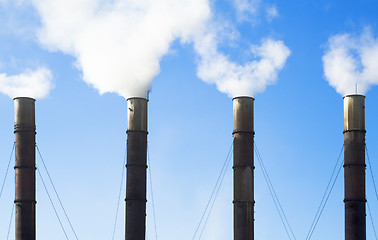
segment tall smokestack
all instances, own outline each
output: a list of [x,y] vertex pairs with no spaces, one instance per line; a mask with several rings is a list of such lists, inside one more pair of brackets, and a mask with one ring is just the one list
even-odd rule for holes
[[234,171],[234,240],[254,240],[254,150],[254,140],[253,105],[254,99],[250,97],[237,97],[233,99],[233,107],[234,129],[233,133],[234,143],[234,163],[233,167]]
[[141,240],[145,239],[146,205],[146,179],[147,157],[147,137],[148,133],[147,128],[147,104],[148,100],[144,98],[129,98],[127,101],[128,105],[127,116],[127,162],[126,166],[127,170],[126,201],[126,229],[125,240]]
[[36,240],[35,210],[36,203],[35,196],[35,145],[35,136],[36,132],[35,121],[35,99],[23,97],[14,98],[15,118],[14,132],[15,136],[15,196],[15,240]]
[[366,166],[365,161],[365,109],[364,102],[365,96],[361,95],[346,95],[344,98],[344,185],[345,197],[344,201],[345,205],[345,240],[366,240],[366,209],[365,186],[365,170]]

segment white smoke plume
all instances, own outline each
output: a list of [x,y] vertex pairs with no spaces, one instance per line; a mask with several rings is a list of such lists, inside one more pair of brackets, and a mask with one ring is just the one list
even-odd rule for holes
[[270,39],[263,39],[261,46],[253,45],[251,48],[252,53],[255,55],[256,59],[247,63],[240,65],[231,61],[223,54],[218,51],[216,38],[215,34],[208,34],[203,37],[198,38],[195,42],[195,48],[200,56],[198,71],[198,77],[210,84],[216,84],[218,90],[227,94],[231,97],[244,96],[254,96],[254,94],[264,91],[268,85],[274,84],[277,80],[277,72],[283,68],[291,51],[286,47],[282,41],[277,41]]
[[330,37],[327,44],[327,49],[323,59],[324,74],[330,85],[335,87],[336,91],[342,95],[355,94],[365,94],[371,86],[378,83],[378,38],[374,38],[374,37],[370,30],[367,27],[360,36],[353,36],[349,34],[341,34]]
[[185,42],[202,27],[203,22],[210,17],[210,9],[208,0],[118,0],[111,1],[98,0],[31,0],[41,16],[42,25],[39,34],[39,38],[43,45],[51,50],[60,51],[75,56],[77,60],[76,64],[78,68],[82,70],[84,81],[99,90],[100,93],[113,92],[126,98],[135,96],[144,97],[153,79],[160,71],[159,61],[169,50],[170,44],[177,39]]
[[[213,18],[209,0],[116,0],[112,1],[98,0],[31,0],[41,17],[42,25],[39,32],[39,39],[42,44],[53,51],[61,51],[76,57],[76,65],[82,71],[84,80],[90,85],[98,89],[100,93],[113,92],[126,98],[135,96],[143,98],[153,79],[160,71],[160,61],[163,56],[168,53],[171,43],[177,39],[184,43],[193,43],[196,51],[199,55],[198,76],[205,81],[211,83],[216,83],[219,90],[226,93],[230,96],[243,95],[252,95],[257,92],[262,92],[268,84],[274,83],[277,78],[277,72],[283,67],[290,52],[283,42],[269,39],[264,40],[261,46],[253,46],[252,51],[258,59],[243,65],[239,65],[230,61],[226,56],[218,52],[218,45],[219,31],[211,29]],[[252,14],[259,0],[235,0],[238,16],[247,13]]]
[[12,98],[19,97],[30,97],[36,99],[38,99],[46,97],[50,91],[52,87],[52,75],[49,69],[41,67],[35,70],[28,70],[21,74],[8,76],[5,74],[0,74],[0,92],[7,95]]

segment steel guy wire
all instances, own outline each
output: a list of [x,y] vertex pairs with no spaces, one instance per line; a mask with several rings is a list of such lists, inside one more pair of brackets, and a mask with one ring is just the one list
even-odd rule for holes
[[[368,160],[369,168],[371,175],[372,180],[374,189],[375,191],[375,195],[378,201],[378,195],[376,185],[375,183],[375,179],[373,174],[372,167],[370,159],[368,152],[368,150],[367,146],[365,146],[367,158]],[[375,237],[376,240],[378,239],[377,236],[375,227],[373,219],[370,208],[369,202],[367,202],[367,205],[371,222],[372,222],[372,225]]]
[[326,198],[322,208],[319,214],[318,218],[317,218],[311,233],[310,234],[308,238],[309,239],[310,239],[315,229],[318,222],[325,207],[331,193],[333,189],[339,174],[342,168],[342,163],[345,161],[341,161],[341,164],[338,171],[333,183],[329,192]]
[[12,207],[10,219],[8,227],[7,237],[6,240],[10,239],[9,238],[10,231],[12,223],[13,218],[14,208],[15,204],[12,204]]
[[220,189],[224,179],[226,173],[230,162],[231,160],[231,148],[228,154],[228,157],[226,167],[224,171],[217,189],[212,203],[209,211],[208,212],[207,216],[205,221],[201,232],[198,239],[200,240],[205,229],[211,213],[214,206],[214,204],[218,195]]
[[374,186],[375,194],[378,201],[378,195],[376,186],[375,181],[374,175],[373,174],[372,167],[369,156],[367,147],[365,145],[367,158],[368,159],[369,167],[373,183],[373,188]]
[[199,224],[198,224],[196,229],[192,238],[192,240],[194,240],[200,227],[204,217],[206,214],[211,201],[213,198],[213,197],[218,185],[223,172],[225,170],[228,160],[229,157],[233,146],[233,141],[232,143],[229,150],[228,154],[225,160],[220,173],[217,180],[210,197],[207,203],[204,211],[201,217]]
[[317,219],[321,210],[325,200],[328,192],[331,185],[332,180],[334,177],[334,175],[339,164],[340,159],[343,152],[344,146],[342,146],[342,147],[339,154],[338,158],[334,167],[330,178],[325,191],[322,197],[321,201],[314,218],[309,230],[308,235],[307,233],[306,239],[309,239],[310,235],[313,230],[315,222],[317,222]]
[[257,150],[256,148],[256,153],[259,165],[260,165],[261,169],[262,172],[267,185],[272,198],[275,206],[280,218],[281,222],[283,225],[286,233],[289,239],[291,239],[291,237],[288,231],[285,223],[283,219],[280,211],[275,198],[268,180],[266,174],[262,165],[258,153],[257,155]]
[[73,233],[74,233],[76,239],[78,240],[77,234],[76,233],[66,212],[66,211],[59,196],[56,189],[51,177],[49,173],[43,158],[37,144],[36,143],[36,147],[40,158],[43,164],[44,168],[46,172],[50,182],[56,195],[60,205],[67,220]]
[[286,233],[289,239],[292,239],[290,234],[286,226],[287,224],[293,236],[295,240],[296,239],[294,234],[287,219],[282,207],[280,203],[277,195],[272,184],[266,169],[258,150],[258,149],[255,143],[254,148],[255,148],[258,161],[259,164],[270,193],[282,223],[284,227]]
[[37,170],[40,177],[42,181],[44,187],[46,191],[48,197],[55,213],[57,217],[61,227],[67,240],[68,240],[68,237],[61,221],[54,204],[49,193],[42,176],[40,172],[38,167],[37,166]]
[[112,240],[114,240],[116,228],[118,216],[120,202],[122,190],[122,188],[124,180],[125,168],[126,162],[127,146],[127,142],[125,145],[125,148],[123,162],[122,168],[121,181],[119,190],[118,199],[116,211],[114,224],[113,229]]
[[371,212],[369,202],[367,202],[367,205],[370,218],[372,224],[373,230],[375,237],[376,240],[378,240],[375,227]]
[[148,167],[149,175],[149,180],[150,184],[151,198],[152,202],[153,218],[154,222],[155,238],[156,240],[158,239],[157,234],[157,228],[155,212],[155,207],[154,200],[153,189],[152,180],[151,167],[150,154],[148,146],[147,145],[147,149],[148,159],[147,157],[149,168]]
[[1,198],[5,184],[9,169],[12,158],[14,151],[15,147],[15,143],[14,141],[13,146],[11,152],[11,153],[8,163],[6,170],[6,171],[2,185],[0,193],[0,198]]

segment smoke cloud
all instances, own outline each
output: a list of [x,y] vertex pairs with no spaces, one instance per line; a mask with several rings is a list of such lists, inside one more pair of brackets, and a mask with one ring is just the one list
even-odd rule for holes
[[35,70],[28,70],[24,73],[17,75],[8,76],[5,74],[0,74],[0,92],[7,95],[12,98],[19,97],[30,97],[35,99],[38,98],[38,99],[46,97],[50,91],[52,87],[52,75],[49,69],[45,68],[40,68]]
[[[240,65],[230,61],[226,56],[218,51],[218,41],[224,33],[222,24],[216,24],[210,6],[209,0],[116,0],[112,1],[96,0],[31,0],[40,15],[42,24],[38,34],[40,42],[51,51],[61,51],[76,57],[76,66],[82,71],[84,81],[99,90],[101,94],[108,92],[116,93],[126,98],[131,97],[144,97],[153,79],[160,71],[160,61],[163,56],[168,53],[172,41],[179,40],[183,43],[191,43],[198,54],[198,77],[209,83],[215,83],[219,90],[231,96],[248,95],[264,91],[267,85],[274,83],[277,78],[277,72],[282,69],[290,52],[283,42],[270,39],[263,40],[261,46],[251,46],[251,52],[256,56],[256,60]],[[255,12],[259,0],[235,0],[236,11],[241,17]],[[211,29],[215,26],[222,29]]]
[[256,60],[240,65],[229,60],[228,57],[218,51],[216,38],[215,34],[208,34],[196,40],[195,44],[195,48],[200,56],[198,67],[198,77],[210,84],[216,84],[218,90],[226,94],[230,97],[245,96],[254,96],[254,94],[264,91],[268,85],[274,84],[277,80],[277,72],[283,68],[291,51],[286,47],[282,41],[276,41],[272,39],[263,39],[261,46],[251,45],[251,52],[255,55]]
[[370,30],[367,27],[360,36],[353,36],[349,34],[341,34],[330,37],[327,44],[327,49],[323,59],[324,73],[327,80],[331,86],[335,87],[336,91],[342,95],[355,94],[355,93],[364,94],[368,91],[371,85],[378,84],[378,39],[373,36]]
[[210,8],[207,0],[116,0],[112,1],[94,0],[31,0],[41,16],[42,25],[39,32],[39,39],[42,44],[52,51],[60,51],[75,56],[77,60],[76,65],[82,71],[84,81],[99,90],[101,94],[108,92],[116,93],[126,98],[131,97],[144,97],[153,79],[160,71],[159,61],[169,50],[170,44],[178,38],[182,42],[187,42],[193,34],[201,28],[204,21],[210,17]]

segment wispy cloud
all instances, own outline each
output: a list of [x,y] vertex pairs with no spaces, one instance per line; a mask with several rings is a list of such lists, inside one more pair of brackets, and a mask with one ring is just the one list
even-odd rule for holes
[[17,36],[17,41],[36,41],[35,34],[38,24],[38,16],[28,1],[24,0],[16,0],[12,1],[8,0],[0,0],[0,36],[13,37]]
[[325,55],[323,57],[324,74],[331,86],[335,87],[336,91],[342,95],[357,93],[364,94],[368,91],[371,85],[378,84],[378,39],[374,37],[370,29],[369,28],[365,28],[360,36],[355,36],[347,33],[335,35],[329,38]]
[[50,70],[46,68],[42,67],[35,70],[27,70],[23,73],[17,75],[13,75],[9,76],[5,74],[0,74],[0,92],[7,95],[12,98],[18,97],[22,97],[43,98],[47,96],[53,86],[52,81],[52,74]]
[[279,13],[277,7],[275,6],[270,6],[266,8],[266,17],[269,22],[270,22],[276,18],[280,17],[279,16]]
[[256,14],[258,10],[258,8],[260,4],[260,0],[233,0],[233,4],[236,11],[237,20],[242,22],[245,21],[250,21]]

